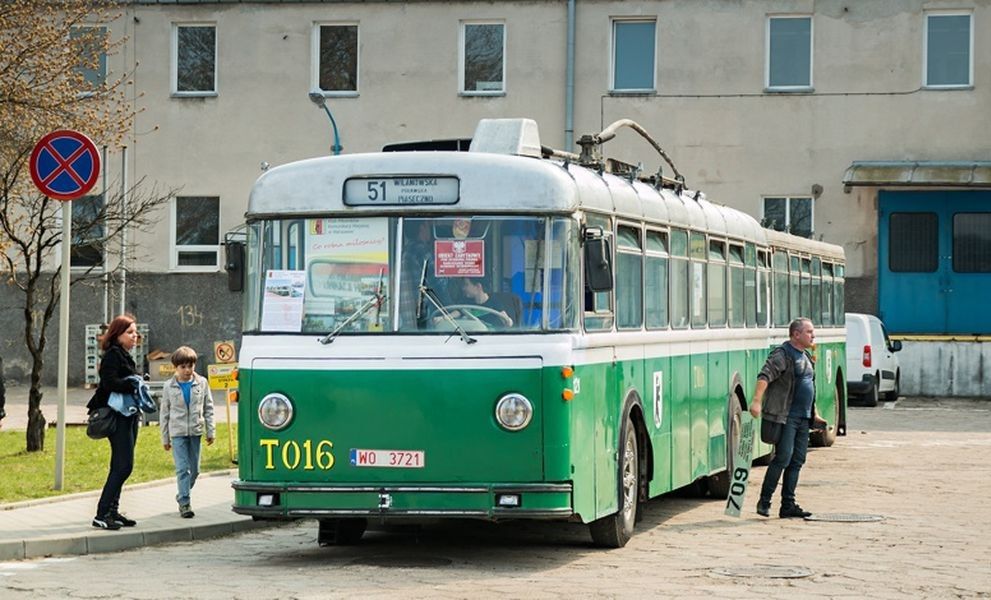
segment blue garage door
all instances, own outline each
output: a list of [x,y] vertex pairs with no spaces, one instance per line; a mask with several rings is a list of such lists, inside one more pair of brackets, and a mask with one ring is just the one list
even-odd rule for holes
[[987,307],[991,289],[991,191],[966,191],[900,192],[880,191],[879,196],[879,294],[880,316],[892,333],[955,334],[991,334],[991,311]]

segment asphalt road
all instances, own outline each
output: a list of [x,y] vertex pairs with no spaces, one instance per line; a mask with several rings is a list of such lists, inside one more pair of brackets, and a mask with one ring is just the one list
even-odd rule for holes
[[[749,490],[742,519],[724,516],[722,501],[670,495],[649,502],[636,535],[625,548],[609,551],[591,547],[586,527],[575,524],[451,522],[430,526],[369,532],[358,547],[318,547],[314,521],[203,542],[181,543],[111,554],[0,563],[0,597],[7,599],[120,597],[125,598],[473,598],[478,597],[575,598],[598,597],[755,598],[991,598],[991,520],[985,499],[991,496],[991,401],[905,400],[873,408],[850,407],[848,433],[831,448],[812,450],[798,489],[800,504],[824,518],[859,519],[855,522],[759,518],[753,511],[754,489]],[[760,479],[764,468],[757,467],[752,477]]]

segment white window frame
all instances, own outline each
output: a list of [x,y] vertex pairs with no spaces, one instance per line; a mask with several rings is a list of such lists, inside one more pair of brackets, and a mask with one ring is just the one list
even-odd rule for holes
[[[321,94],[325,97],[358,97],[361,86],[361,29],[359,21],[319,21],[313,23],[311,31],[311,81],[310,90]],[[355,90],[324,90],[320,88],[320,28],[325,26],[332,27],[347,27],[352,26],[356,28],[356,37],[355,84]]]
[[785,199],[785,224],[786,232],[790,234],[791,226],[791,210],[792,200],[810,200],[810,206],[810,240],[815,234],[815,208],[816,198],[809,195],[766,194],[761,197],[760,209],[762,222],[766,216],[765,211],[766,199]]
[[[610,39],[608,81],[608,91],[613,94],[635,94],[656,93],[657,87],[658,59],[658,21],[656,17],[642,16],[631,16],[627,17],[613,17],[610,21]],[[616,70],[616,36],[617,26],[621,23],[652,23],[654,27],[653,52],[653,68],[651,72],[651,86],[647,88],[617,88],[615,84]]]
[[[471,20],[461,22],[459,30],[459,94],[466,96],[505,96],[507,92],[507,47],[508,29],[504,20]],[[501,90],[465,90],[465,41],[465,30],[468,25],[501,25],[503,29],[502,46],[502,73]]]
[[[107,25],[99,24],[78,24],[70,27],[70,37],[72,31],[76,30],[91,29],[101,29],[104,36],[110,36],[110,30]],[[110,69],[109,58],[106,52],[101,52],[103,67],[101,86],[106,86]],[[76,94],[80,98],[93,96],[95,92],[89,91],[81,91]]]
[[[176,97],[216,97],[219,93],[219,29],[216,22],[199,22],[195,21],[189,22],[177,21],[172,23],[170,46],[171,50],[170,69],[170,80],[171,96]],[[213,89],[208,91],[178,91],[178,29],[186,27],[210,27],[214,29],[214,57],[213,80]]]
[[[220,196],[194,195],[177,196],[170,199],[170,249],[169,253],[170,261],[170,270],[177,272],[216,272],[220,270],[220,253],[221,244],[211,245],[178,245],[176,237],[178,223],[177,218],[178,198],[203,197],[217,198],[218,224],[218,241],[221,240],[221,229],[222,204]],[[178,259],[180,251],[199,252],[215,252],[216,259],[214,265],[180,265]]]
[[[936,10],[936,11],[924,11],[923,42],[922,79],[924,89],[944,90],[949,89],[968,89],[973,88],[974,83],[974,16],[972,11],[966,10]],[[961,84],[928,84],[928,63],[929,57],[928,42],[929,18],[934,16],[969,16],[969,42],[968,57],[969,61],[968,82]]]
[[[774,91],[798,91],[805,92],[814,90],[814,70],[815,58],[814,54],[815,44],[815,21],[812,14],[769,14],[765,20],[765,50],[764,83],[765,90]],[[771,37],[771,21],[776,19],[806,19],[810,22],[809,35],[809,46],[808,85],[772,85],[770,81]]]

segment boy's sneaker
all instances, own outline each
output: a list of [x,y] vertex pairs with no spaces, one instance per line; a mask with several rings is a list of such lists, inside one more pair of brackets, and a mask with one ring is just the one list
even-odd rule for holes
[[191,508],[191,505],[187,504],[179,505],[179,513],[182,518],[192,518],[196,515]]
[[779,518],[803,518],[811,516],[811,512],[806,511],[796,504],[786,506],[782,506],[779,511]]
[[111,530],[119,530],[122,526],[120,522],[117,521],[107,514],[102,516],[98,516],[93,519],[91,525],[96,528]]
[[771,504],[770,502],[758,501],[756,509],[757,514],[764,517],[769,517]]
[[114,511],[109,514],[110,518],[118,522],[121,526],[126,527],[134,527],[137,523],[136,521],[125,516],[116,511]]

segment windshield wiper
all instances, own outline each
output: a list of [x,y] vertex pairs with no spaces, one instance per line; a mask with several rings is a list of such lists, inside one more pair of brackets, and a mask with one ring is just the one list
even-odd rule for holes
[[441,303],[432,289],[426,285],[426,277],[427,267],[429,259],[424,259],[419,286],[419,292],[416,317],[418,324],[423,316],[423,301],[425,297],[447,321],[451,324],[458,333],[463,341],[469,345],[478,342],[475,338],[470,337],[457,321]]
[[374,306],[377,310],[376,315],[376,325],[380,324],[381,308],[388,296],[382,292],[383,284],[384,269],[380,269],[380,274],[378,283],[375,293],[350,316],[327,335],[319,340],[321,344],[328,344],[332,342],[342,330],[366,313]]

